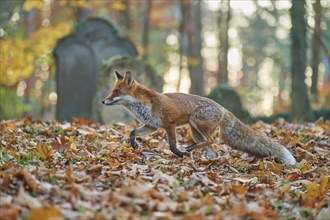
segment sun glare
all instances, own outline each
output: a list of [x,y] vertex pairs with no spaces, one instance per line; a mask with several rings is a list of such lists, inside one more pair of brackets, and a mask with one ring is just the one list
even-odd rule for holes
[[242,11],[245,15],[249,16],[253,14],[256,10],[256,7],[252,0],[236,0],[234,1],[230,1],[230,5],[233,10],[237,10]]

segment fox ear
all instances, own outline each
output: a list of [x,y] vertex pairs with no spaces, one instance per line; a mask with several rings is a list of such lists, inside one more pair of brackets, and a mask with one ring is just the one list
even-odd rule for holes
[[115,75],[118,81],[119,80],[123,80],[124,78],[124,76],[122,74],[115,70]]
[[130,71],[127,71],[125,75],[124,81],[127,83],[127,86],[132,86],[134,84],[134,80],[132,75]]

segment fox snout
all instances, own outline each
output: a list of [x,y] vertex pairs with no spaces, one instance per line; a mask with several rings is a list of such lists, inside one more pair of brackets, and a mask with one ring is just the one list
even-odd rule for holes
[[109,99],[105,99],[101,101],[102,104],[107,105],[112,105],[118,102],[120,100],[118,99],[113,99],[111,100]]

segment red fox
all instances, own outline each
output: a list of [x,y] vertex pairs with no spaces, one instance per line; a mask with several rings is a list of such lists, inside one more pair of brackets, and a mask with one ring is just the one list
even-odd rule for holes
[[[128,70],[125,75],[115,71],[116,83],[113,88],[110,95],[101,102],[106,105],[121,105],[125,107],[145,125],[140,127],[130,133],[130,143],[133,148],[137,150],[138,146],[135,140],[135,136],[141,136],[149,134],[160,128],[165,129],[168,139],[170,150],[177,156],[182,157],[189,154],[191,150],[204,148],[209,158],[214,158],[217,154],[211,146],[214,142],[211,135],[216,128],[220,126],[222,140],[226,144],[235,149],[242,151],[261,157],[274,156],[277,161],[288,164],[295,164],[296,160],[287,149],[264,134],[251,129],[234,116],[231,112],[212,100],[196,95],[180,93],[159,93],[144,86],[136,81]],[[184,153],[177,149],[175,127],[189,123],[194,143],[186,148]]]

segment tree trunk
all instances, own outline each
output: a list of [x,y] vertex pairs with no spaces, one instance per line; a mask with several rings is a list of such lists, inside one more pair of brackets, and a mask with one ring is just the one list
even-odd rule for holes
[[148,58],[148,54],[149,38],[149,34],[150,20],[151,4],[152,4],[151,0],[146,0],[145,4],[144,13],[145,16],[143,18],[143,34],[142,38],[143,50],[143,59],[145,62]]
[[[228,1],[222,1],[222,9],[219,9],[219,39],[220,43],[219,48],[219,58],[218,75],[217,80],[218,84],[222,83],[224,84],[228,84],[228,60],[229,40],[228,33],[229,27],[229,23],[231,18],[230,1],[231,0],[226,0]],[[225,8],[228,10],[223,10],[223,8]]]
[[[37,19],[37,11],[35,10],[24,11],[25,18],[24,23],[26,37],[27,39],[31,39],[33,33],[39,28],[37,23],[39,23],[40,24],[38,20]],[[33,72],[32,76],[24,80],[24,81],[26,84],[26,89],[24,90],[24,94],[23,98],[24,102],[24,105],[31,105],[32,101],[31,100],[31,92],[34,88],[35,82],[35,76]],[[31,113],[27,110],[26,110],[21,113],[25,116],[26,116]],[[43,98],[43,94],[41,94],[41,99]],[[43,108],[43,106],[40,107]]]
[[313,46],[312,51],[313,55],[312,60],[312,76],[311,95],[312,93],[314,99],[317,100],[318,98],[317,84],[318,82],[318,70],[320,58],[320,42],[321,30],[320,26],[321,20],[321,5],[320,0],[316,0],[314,7],[315,13],[315,23],[313,41]]
[[293,121],[298,122],[303,122],[312,120],[311,110],[308,97],[307,87],[305,83],[306,53],[306,30],[305,9],[305,0],[298,0],[292,2],[292,6],[290,10],[292,24],[291,35],[291,59],[292,89],[291,97],[292,101],[292,117]]
[[124,28],[124,33],[122,34],[126,37],[128,37],[130,34],[131,23],[130,14],[129,4],[129,0],[123,0],[123,4],[125,5],[125,11],[124,9],[121,13],[120,11],[120,18],[121,24],[122,24]]
[[86,19],[91,16],[92,12],[90,9],[83,8],[81,7],[77,7],[76,10],[76,22],[80,22]]
[[192,3],[190,9],[191,7],[189,23],[187,32],[188,36],[189,51],[188,60],[188,67],[190,75],[191,82],[190,93],[200,95],[204,95],[204,76],[203,63],[203,59],[201,55],[202,43],[202,39],[201,35],[202,31],[201,14],[201,1],[197,1]]
[[182,74],[183,64],[183,59],[184,55],[187,55],[187,49],[188,51],[187,44],[187,37],[186,30],[187,22],[189,14],[189,3],[191,2],[185,1],[180,1],[180,11],[181,15],[179,27],[179,52],[179,57],[180,55],[179,62],[179,73],[177,86],[176,90],[178,91],[180,90]]

